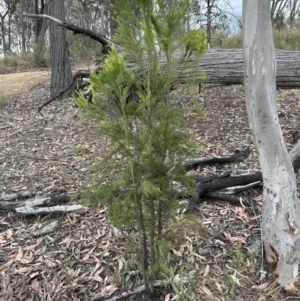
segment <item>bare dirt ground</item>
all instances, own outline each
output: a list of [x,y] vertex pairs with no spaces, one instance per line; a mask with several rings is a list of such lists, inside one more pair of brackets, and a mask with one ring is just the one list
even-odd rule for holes
[[[0,301],[21,300],[91,300],[98,296],[109,295],[141,284],[140,266],[134,253],[127,251],[129,240],[109,222],[105,208],[93,212],[81,211],[67,214],[26,217],[5,211],[0,212]],[[0,112],[0,195],[26,190],[54,191],[61,189],[74,191],[82,184],[92,179],[88,169],[108,151],[109,143],[95,134],[95,126],[82,123],[80,115],[71,97],[59,100],[44,108],[43,116],[34,114],[38,106],[49,98],[48,72],[34,74],[18,74],[0,75],[0,87],[18,93],[8,97]],[[235,206],[219,201],[208,200],[199,206],[197,214],[209,232],[209,241],[203,240],[198,233],[186,233],[179,248],[171,250],[175,275],[180,273],[180,268],[184,267],[187,275],[194,275],[196,282],[185,286],[187,300],[300,300],[297,296],[289,296],[278,287],[265,266],[259,241],[260,235],[261,187],[241,193],[241,197],[253,202],[251,207]],[[246,114],[243,87],[239,86],[225,87],[204,87],[198,99],[206,111],[206,117],[198,120],[188,118],[189,130],[206,145],[195,155],[216,154],[231,154],[245,144],[251,144],[252,152],[249,158],[243,163],[207,166],[200,169],[201,174],[220,173],[230,169],[236,174],[259,170],[257,157],[251,141]],[[285,138],[289,149],[293,146],[292,132],[300,127],[300,93],[296,91],[278,91],[278,108]],[[186,87],[179,86],[172,97],[179,106],[188,103]],[[167,287],[155,300],[179,300]],[[55,232],[41,235],[40,230],[54,220],[59,222]],[[139,295],[133,300],[150,300]],[[259,247],[250,253],[254,243]],[[10,85],[15,80],[19,88]]]
[[46,82],[50,77],[50,73],[47,69],[43,71],[32,71],[15,73],[5,74],[0,74],[0,91],[5,95],[3,96],[8,96],[20,94],[34,86],[38,84]]

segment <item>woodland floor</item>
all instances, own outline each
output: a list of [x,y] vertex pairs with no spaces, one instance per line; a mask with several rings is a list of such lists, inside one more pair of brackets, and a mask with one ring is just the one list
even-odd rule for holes
[[[112,225],[106,214],[106,210],[102,208],[93,212],[83,211],[66,214],[26,217],[5,211],[0,211],[0,301],[21,300],[73,300],[80,301],[91,300],[98,296],[109,295],[141,284],[140,268],[135,254],[128,249],[130,240],[134,239],[134,233],[129,233],[127,238]],[[27,90],[27,81],[34,78],[32,73],[24,73],[17,81],[26,80],[22,90],[0,102],[0,195],[27,190],[40,190],[46,193],[61,189],[73,191],[91,178],[89,167],[104,155],[110,146],[106,140],[95,136],[95,126],[82,123],[79,112],[71,97],[56,101],[44,108],[42,116],[34,113],[38,106],[49,98],[49,76],[40,81],[41,76],[35,77],[35,85]],[[261,187],[243,192],[240,197],[253,201],[250,208],[236,207],[221,201],[206,200],[198,208],[197,214],[209,232],[209,238],[206,242],[196,233],[188,233],[183,237],[181,246],[172,248],[174,273],[178,274],[181,267],[185,267],[186,275],[194,274],[196,283],[185,286],[186,295],[196,300],[300,300],[297,296],[289,296],[277,286],[265,265],[260,245],[254,253],[248,253],[260,239]],[[187,117],[190,131],[205,144],[196,156],[231,154],[246,144],[251,144],[252,154],[243,163],[203,166],[199,172],[204,175],[231,170],[236,174],[259,170],[258,160],[250,136],[245,108],[243,86],[218,87],[204,86],[198,100],[206,111],[206,117],[197,120]],[[285,139],[289,148],[293,146],[292,134],[300,126],[300,91],[278,91],[278,108]],[[187,86],[180,86],[173,92],[173,99],[179,107],[188,105]],[[59,226],[55,233],[40,235],[39,230],[54,220],[58,220]],[[156,300],[179,300],[167,287]],[[10,79],[5,83],[6,76],[16,77],[20,74],[0,75],[0,89],[4,86],[9,91]],[[134,300],[151,300],[137,295]],[[297,180],[300,185],[300,178],[297,174]]]

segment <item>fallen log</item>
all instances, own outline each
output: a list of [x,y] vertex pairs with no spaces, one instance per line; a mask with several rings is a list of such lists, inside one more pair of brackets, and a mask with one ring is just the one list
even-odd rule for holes
[[[200,74],[205,73],[206,75],[205,83],[223,85],[234,85],[243,84],[244,78],[244,62],[242,49],[228,49],[224,50],[216,49],[211,49],[202,55],[201,63],[191,57],[185,58],[184,53],[179,51],[174,57],[175,63],[178,63],[178,71],[180,69],[182,58],[186,60],[185,68],[178,77],[178,83],[182,84],[194,82],[198,78]],[[288,51],[276,49],[277,69],[276,84],[277,88],[287,89],[300,88],[300,52],[296,51]],[[98,42],[102,45],[102,55],[107,55],[113,42],[104,36],[87,29],[83,28],[67,23],[48,15],[24,14],[24,16],[31,18],[45,18],[52,22],[77,34],[85,35]],[[57,95],[40,106],[37,111],[41,113],[42,108],[70,91],[76,78],[74,77],[72,83]],[[82,80],[82,78],[89,78],[90,74],[87,70],[81,74],[76,76]],[[133,73],[136,68],[135,62],[128,62],[128,67]],[[167,61],[165,57],[161,55],[160,60],[162,66],[167,66]],[[85,93],[86,98],[91,99],[90,94],[91,90],[88,89],[89,93]],[[122,46],[116,45],[119,52],[122,52]],[[97,72],[102,69],[98,67],[92,72]],[[199,85],[203,83],[203,79],[199,79],[198,82]]]
[[[244,62],[242,49],[228,49],[224,50],[212,49],[203,54],[201,61],[196,70],[194,66],[190,69],[184,72],[180,81],[184,83],[187,79],[197,75],[204,71],[206,74],[206,78],[205,82],[209,83],[227,85],[243,84],[244,78]],[[276,49],[277,68],[276,83],[277,88],[288,89],[300,88],[300,51],[289,51]]]
[[[228,85],[243,84],[244,76],[244,61],[242,49],[211,49],[202,56],[202,60],[195,69],[195,62],[192,57],[189,58],[190,62],[190,67],[180,75],[179,82],[182,83],[190,82],[190,78],[196,78],[203,72],[207,73],[205,83],[210,83]],[[300,88],[300,52],[276,49],[277,71],[276,82],[277,88],[287,89],[296,88]],[[77,34],[85,35],[93,39],[102,44],[103,53],[107,55],[107,50],[112,43],[112,41],[100,34],[94,32],[88,29],[82,28],[62,21],[47,15],[24,14],[24,16],[32,18],[45,18]],[[178,60],[185,56],[183,52],[177,55]],[[162,57],[162,64],[166,59]],[[117,48],[121,51],[121,47]]]
[[[188,58],[188,63],[185,65],[186,69],[181,72],[178,78],[178,84],[184,84],[193,82],[200,84],[235,85],[243,84],[244,76],[244,67],[243,54],[241,49],[232,49],[224,50],[212,49],[203,54],[203,55],[200,63],[194,61],[192,57]],[[300,88],[300,52],[294,51],[276,50],[277,66],[276,87],[282,89],[296,89]],[[38,112],[41,112],[42,108],[67,93],[68,93],[73,84],[78,77],[81,81],[83,78],[88,79],[91,73],[87,71],[75,75],[73,80],[67,88],[54,97],[43,104],[38,108]],[[174,59],[178,61],[178,65],[184,54],[185,53],[178,53]],[[197,82],[194,81],[203,72],[206,76],[205,80],[202,79]],[[166,66],[167,62],[165,58],[161,57],[161,62],[162,66]],[[133,73],[135,68],[131,61],[129,68]],[[91,99],[90,94],[91,90],[88,89],[89,93],[85,93],[86,98]],[[91,72],[98,72],[102,69],[98,67]]]

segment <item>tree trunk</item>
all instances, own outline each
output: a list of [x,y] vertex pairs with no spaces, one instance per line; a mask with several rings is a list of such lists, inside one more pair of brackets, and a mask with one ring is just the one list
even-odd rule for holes
[[21,53],[24,54],[25,54],[26,50],[25,43],[25,36],[24,19],[23,15],[24,11],[24,0],[20,0],[20,17],[21,33]]
[[[43,50],[45,39],[46,32],[48,27],[48,21],[45,19],[37,19],[36,23],[35,40],[36,45],[35,45],[33,58],[32,63],[34,67],[40,67],[44,65],[43,60]],[[48,7],[47,3],[44,2],[46,1],[41,1],[40,9],[39,6],[39,2],[40,1],[36,0],[34,1],[35,5],[35,11],[37,14],[41,14],[48,13]]]
[[0,22],[1,28],[2,44],[4,58],[7,54],[7,47],[6,43],[5,28],[5,17],[1,16],[1,15],[0,13],[1,18],[1,22]]
[[264,187],[262,217],[262,237],[264,244],[267,261],[273,264],[279,283],[286,289],[299,293],[300,282],[297,277],[300,252],[300,210],[295,177],[292,165],[287,152],[278,118],[276,103],[276,63],[270,14],[270,0],[243,0],[244,38],[245,78],[246,99],[249,122],[255,145],[259,154],[259,159],[263,176]]
[[212,7],[211,0],[207,0],[207,35],[208,45],[208,49],[212,48],[211,47],[211,19]]
[[110,14],[110,21],[109,19],[110,27],[110,37],[112,40],[116,32],[117,28],[117,23],[115,19],[116,15],[115,17],[114,6],[116,5],[115,0],[110,0],[110,10],[109,8]]
[[[51,92],[51,97],[53,97],[60,93],[72,80],[72,75],[69,57],[69,48],[68,44],[67,33],[65,29],[52,23],[50,25],[50,48],[51,70],[51,84],[50,88]],[[50,15],[59,19],[65,21],[65,17],[64,0],[49,0],[49,9]]]

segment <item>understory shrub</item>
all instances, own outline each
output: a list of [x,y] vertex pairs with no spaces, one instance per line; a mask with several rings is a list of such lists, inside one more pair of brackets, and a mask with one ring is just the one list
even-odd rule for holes
[[[195,188],[194,180],[187,176],[183,163],[185,158],[195,153],[199,146],[187,129],[184,116],[187,105],[180,109],[171,103],[171,93],[181,75],[188,67],[192,74],[193,67],[206,48],[206,36],[201,30],[182,34],[188,20],[189,4],[187,0],[166,1],[134,0],[130,1],[117,1],[116,10],[118,30],[115,40],[122,47],[119,51],[113,45],[101,72],[92,74],[91,80],[93,103],[88,103],[81,94],[76,101],[86,119],[98,123],[100,131],[99,140],[104,136],[109,138],[113,147],[106,157],[92,167],[92,171],[97,179],[97,183],[92,186],[82,188],[81,192],[85,199],[93,208],[106,205],[113,223],[121,229],[137,229],[139,234],[137,250],[144,282],[147,288],[155,277],[165,275],[165,265],[171,245],[181,242],[186,229],[203,231],[200,221],[189,215],[179,219],[177,213],[180,206],[175,194],[175,187],[184,190],[193,195]],[[191,101],[187,111],[194,113],[199,118],[200,107]],[[181,59],[175,59],[177,52],[184,44],[185,54]],[[204,76],[200,74],[190,80],[198,83]]]

